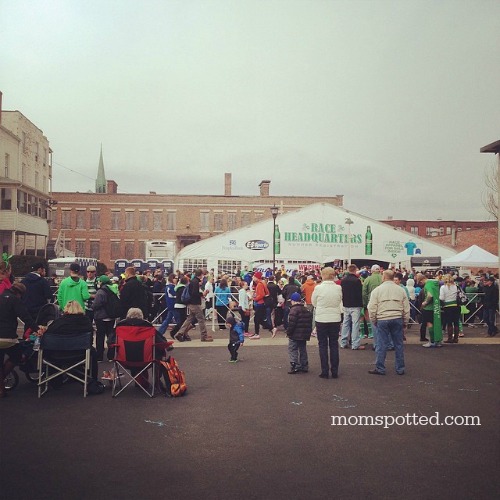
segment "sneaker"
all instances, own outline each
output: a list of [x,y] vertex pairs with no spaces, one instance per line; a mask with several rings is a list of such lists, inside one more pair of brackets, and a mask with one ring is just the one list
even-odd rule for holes
[[312,337],[316,338],[317,336],[317,334],[314,330],[311,334],[311,338]]
[[277,332],[277,328],[275,326],[272,330],[272,338],[274,338],[275,337]]
[[176,334],[174,338],[178,341],[180,342],[184,342],[184,336],[179,334]]
[[111,375],[109,371],[104,371],[102,376],[101,379],[103,380],[107,380],[112,381],[114,379]]
[[459,335],[459,337],[464,337],[464,333],[462,332],[460,332]]
[[244,332],[244,336],[246,337],[250,337],[253,335],[249,332]]
[[249,339],[252,340],[258,340],[260,339],[260,335],[254,334],[250,336]]
[[424,344],[423,343],[422,347],[427,348],[432,348],[436,347],[436,344],[431,342],[428,342]]
[[201,339],[201,342],[213,342],[213,337],[209,336],[206,337]]
[[377,369],[373,369],[368,371],[369,374],[380,375],[384,375],[386,374],[379,371]]
[[441,342],[436,342],[435,345],[435,347],[443,347],[443,343]]
[[236,360],[229,360],[230,363],[237,363],[238,362],[237,358]]
[[367,348],[363,345],[361,345],[356,348],[352,348],[352,350],[364,350]]

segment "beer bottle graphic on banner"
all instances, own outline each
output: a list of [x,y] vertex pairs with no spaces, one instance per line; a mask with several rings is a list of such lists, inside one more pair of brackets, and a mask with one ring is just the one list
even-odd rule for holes
[[365,255],[372,255],[373,245],[373,238],[371,230],[371,226],[367,226],[367,229],[365,235]]
[[280,254],[280,234],[279,225],[277,225],[276,224],[274,233],[275,247],[275,254]]

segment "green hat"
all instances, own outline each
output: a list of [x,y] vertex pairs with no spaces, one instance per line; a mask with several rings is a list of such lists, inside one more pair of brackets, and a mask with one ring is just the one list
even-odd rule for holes
[[111,284],[111,281],[107,275],[103,275],[98,278],[98,281],[103,284]]

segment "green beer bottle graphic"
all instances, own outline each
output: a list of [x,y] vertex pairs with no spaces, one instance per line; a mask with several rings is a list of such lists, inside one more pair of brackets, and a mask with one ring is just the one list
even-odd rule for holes
[[280,254],[280,234],[279,225],[276,225],[275,228],[274,236],[275,242],[275,254]]
[[373,243],[373,239],[371,230],[371,226],[367,226],[367,230],[365,234],[365,255],[372,255]]

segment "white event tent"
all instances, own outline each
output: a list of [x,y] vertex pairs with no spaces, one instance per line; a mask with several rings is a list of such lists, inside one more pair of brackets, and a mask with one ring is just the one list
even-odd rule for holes
[[472,245],[472,246],[457,254],[451,257],[444,259],[442,263],[444,266],[457,267],[479,267],[498,268],[499,264],[499,260],[497,256],[487,251],[476,245]]
[[[450,248],[361,215],[327,203],[316,203],[295,211],[279,214],[276,219],[276,263],[289,263],[312,262],[320,264],[337,260],[357,260],[386,262],[409,267],[411,256],[449,258],[457,253]],[[274,221],[270,218],[236,230],[226,232],[190,245],[181,250],[176,257],[177,269],[189,269],[195,267],[205,267],[209,269],[230,269],[245,265],[258,267],[259,263],[272,263]]]

